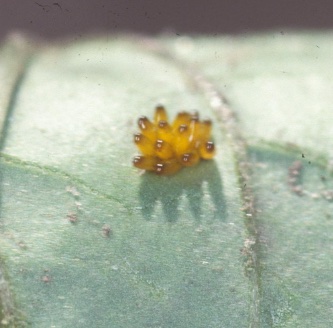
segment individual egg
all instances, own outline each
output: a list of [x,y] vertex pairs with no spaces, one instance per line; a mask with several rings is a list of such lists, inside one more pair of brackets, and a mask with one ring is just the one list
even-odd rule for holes
[[183,166],[191,166],[195,165],[199,162],[200,158],[200,157],[197,151],[193,151],[191,152],[182,154],[180,157],[180,161]]
[[178,113],[173,123],[172,122],[172,127],[174,131],[177,131],[180,125],[188,125],[190,121],[191,117],[191,114],[187,112],[183,111],[183,112]]
[[145,116],[141,116],[138,120],[138,125],[141,131],[141,133],[150,139],[153,140],[156,138],[156,128],[154,124]]
[[191,148],[191,141],[190,139],[191,135],[191,131],[188,125],[183,124],[178,127],[177,131],[175,131],[175,138],[174,145],[177,156],[179,156],[184,153],[188,152]]
[[166,121],[167,123],[168,119],[167,114],[165,109],[164,106],[160,105],[157,105],[155,109],[155,114],[154,119],[155,125],[159,125],[157,124],[161,121]]
[[155,144],[155,148],[156,156],[161,159],[166,159],[164,160],[171,159],[173,156],[174,158],[174,153],[172,145],[163,140],[159,139],[158,139]]
[[206,142],[201,144],[199,148],[199,153],[201,158],[204,159],[211,159],[214,157],[215,153],[215,147],[214,142],[210,141],[208,141]]
[[174,142],[174,135],[172,129],[170,125],[167,121],[162,120],[160,121],[159,122],[157,128],[157,138],[165,141],[171,144]]
[[201,131],[202,129],[201,133],[204,135],[210,135],[211,133],[212,125],[212,121],[208,119],[201,121]]
[[154,171],[158,162],[158,161],[157,157],[153,156],[135,156],[133,160],[133,164],[135,167],[149,171]]
[[201,140],[201,141],[205,140],[209,140],[211,135],[212,125],[212,121],[210,120],[203,120],[205,121],[200,122],[200,127],[198,130],[197,138]]
[[159,175],[172,175],[179,171],[182,167],[182,166],[177,160],[173,160],[171,161],[164,161],[157,164],[155,168],[155,173]]
[[136,145],[143,154],[149,156],[154,156],[155,154],[155,147],[154,142],[143,134],[142,133],[138,133],[134,135],[134,141]]

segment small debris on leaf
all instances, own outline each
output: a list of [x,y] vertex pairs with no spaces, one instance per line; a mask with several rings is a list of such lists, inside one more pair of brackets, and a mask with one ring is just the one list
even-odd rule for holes
[[76,223],[78,219],[77,215],[74,213],[71,213],[67,214],[67,219],[72,223]]
[[[301,161],[294,161],[290,167],[288,169],[288,184],[290,187],[292,192],[297,193],[295,194],[301,195],[304,193],[300,184],[300,176],[302,168],[302,164]],[[304,156],[303,153],[302,156]]]
[[112,230],[110,226],[106,224],[104,226],[103,224],[102,230],[103,236],[106,237],[110,237],[110,235],[112,232]]

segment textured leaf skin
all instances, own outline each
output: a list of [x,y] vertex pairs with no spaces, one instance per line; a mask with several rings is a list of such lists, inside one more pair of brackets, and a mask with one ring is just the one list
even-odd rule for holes
[[[257,247],[260,312],[260,327],[333,327],[332,291],[333,246],[332,159],[333,122],[332,99],[332,67],[329,63],[332,53],[332,33],[294,33],[286,31],[260,35],[249,35],[235,39],[226,37],[216,42],[212,39],[197,39],[190,45],[179,41],[174,47],[175,51],[185,61],[193,62],[200,70],[218,89],[223,91],[238,117],[239,129],[248,142],[248,157],[253,175],[251,180],[257,211],[255,219]],[[296,182],[301,188],[303,196],[291,192],[289,170],[295,161],[301,161],[302,168]]]
[[[5,88],[1,87],[0,115],[2,126],[0,177],[0,252],[2,316],[3,326],[67,327],[332,327],[333,205],[329,198],[333,185],[330,163],[332,138],[329,81],[331,41],[328,34],[272,34],[242,37],[188,38],[150,40],[123,36],[42,47],[31,54],[27,46],[20,57],[14,55],[16,46],[10,39],[2,48],[0,76],[6,76]],[[214,161],[208,161],[170,177],[141,174],[131,166],[131,157],[136,153],[131,136],[136,130],[136,118],[141,115],[152,116],[156,103],[166,104],[172,118],[179,110],[198,109],[203,117],[214,118],[214,138],[219,150]],[[228,107],[239,117],[235,125],[214,105],[219,98],[215,95],[205,95],[191,71],[197,71],[228,99]],[[301,169],[293,186],[290,180],[290,168],[297,160],[301,161]],[[249,211],[245,206],[249,199],[253,200],[254,211]],[[296,185],[302,190],[302,196],[291,189]],[[17,65],[7,66],[13,56]]]

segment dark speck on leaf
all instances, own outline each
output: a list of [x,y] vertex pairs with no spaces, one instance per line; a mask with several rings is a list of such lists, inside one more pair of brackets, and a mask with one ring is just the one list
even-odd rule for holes
[[42,277],[42,281],[45,283],[49,283],[51,280],[50,276],[49,275],[45,275]]
[[102,227],[102,230],[104,237],[109,237],[112,232],[112,230],[110,226],[106,224]]
[[74,213],[70,213],[68,214],[67,215],[67,219],[70,221],[68,222],[75,223],[76,223],[78,219],[77,215]]

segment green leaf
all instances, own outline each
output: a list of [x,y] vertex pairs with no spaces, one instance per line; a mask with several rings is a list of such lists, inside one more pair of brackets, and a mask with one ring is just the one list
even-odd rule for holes
[[[10,40],[1,48],[0,76],[4,83],[1,87],[0,120],[2,126],[0,176],[0,290],[3,326],[65,327],[328,327],[332,325],[332,288],[332,201],[331,143],[330,78],[329,34],[272,34],[242,37],[154,39],[125,36],[94,39],[68,44],[40,46],[33,51],[22,43],[19,57],[16,42]],[[167,178],[139,173],[131,164],[131,158],[136,152],[132,139],[139,115],[151,116],[156,103],[165,104],[172,118],[179,110],[199,109],[201,116],[213,118],[215,139],[218,149],[216,158]]]
[[236,38],[211,38],[171,42],[174,51],[183,61],[192,63],[215,87],[227,97],[228,103],[238,117],[238,131],[248,143],[247,163],[250,167],[252,193],[255,203],[256,214],[252,222],[255,247],[258,287],[259,327],[328,327],[333,325],[333,305],[332,301],[333,285],[332,275],[333,261],[333,216],[332,145],[333,135],[332,86],[332,67],[330,63],[332,44],[331,33],[277,33],[243,36]]

